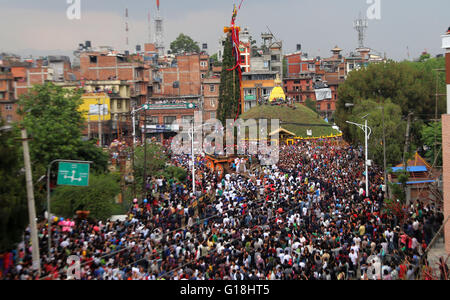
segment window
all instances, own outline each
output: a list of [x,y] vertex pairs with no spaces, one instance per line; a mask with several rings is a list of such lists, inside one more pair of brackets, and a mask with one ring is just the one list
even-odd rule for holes
[[294,84],[300,84],[300,80],[294,80]]
[[200,64],[201,67],[207,67],[207,61],[201,61]]
[[6,112],[7,111],[11,111],[13,108],[12,109],[12,104],[6,104],[5,107]]
[[319,104],[318,103],[316,107],[318,112],[319,111],[321,110],[321,105]]
[[7,115],[6,118],[7,123],[11,123],[12,121],[12,116],[11,115]]
[[202,79],[206,79],[204,78],[206,77],[204,73],[202,73],[201,76]]
[[215,107],[216,106],[215,101],[214,99],[211,99],[210,102],[211,107]]
[[0,99],[4,99],[4,93],[0,93]]
[[216,112],[210,112],[210,119],[215,119],[216,117]]
[[117,100],[116,104],[117,103],[116,105],[117,109],[122,109],[122,101],[121,100]]
[[169,125],[170,125],[174,122],[176,121],[176,116],[165,116],[164,119],[164,124]]
[[89,56],[90,62],[91,63],[97,63],[97,56]]
[[148,117],[147,121],[147,125],[154,125],[159,124],[159,117],[157,116],[150,116],[152,117]]
[[327,105],[327,110],[331,110],[331,105],[329,102]]
[[185,123],[191,123],[189,124],[193,123],[193,116],[191,115],[184,115],[186,116],[182,116],[182,122]]
[[215,90],[215,85],[210,85],[210,92],[214,92]]

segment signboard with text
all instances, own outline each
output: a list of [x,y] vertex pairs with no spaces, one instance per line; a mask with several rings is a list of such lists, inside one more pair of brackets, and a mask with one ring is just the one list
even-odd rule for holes
[[77,163],[60,162],[58,172],[57,183],[58,185],[81,186],[89,186],[89,172],[90,166],[89,164]]

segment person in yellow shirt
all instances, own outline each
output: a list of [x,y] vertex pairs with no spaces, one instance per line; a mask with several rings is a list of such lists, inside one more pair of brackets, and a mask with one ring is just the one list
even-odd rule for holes
[[360,236],[364,236],[366,231],[365,225],[364,224],[361,224],[360,228],[359,226],[359,234]]

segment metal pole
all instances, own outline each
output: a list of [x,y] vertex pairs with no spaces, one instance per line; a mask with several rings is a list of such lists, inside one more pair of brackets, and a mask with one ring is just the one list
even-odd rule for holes
[[33,187],[32,174],[30,158],[28,140],[26,128],[22,128],[21,131],[23,150],[25,170],[28,205],[30,228],[31,241],[32,247],[32,265],[33,269],[38,271],[39,275],[41,271],[40,264],[39,243],[37,231],[35,204],[34,194]]
[[147,172],[147,139],[146,135],[147,127],[147,110],[145,110],[144,129],[144,134],[143,132],[144,140],[144,171],[143,184],[143,188],[142,199],[146,199],[144,198],[146,195],[146,190]]
[[136,130],[135,125],[136,127],[135,122],[135,115],[136,111],[134,109],[132,112],[132,124],[133,128],[132,128],[133,144],[133,148],[135,147],[136,141]]
[[195,162],[194,145],[194,122],[192,122],[192,130],[191,141],[192,165],[192,183],[194,196],[196,196],[195,176]]
[[47,211],[48,217],[47,215],[48,223],[48,248],[49,256],[50,258],[51,250],[52,229],[51,220],[52,222],[51,213],[51,209],[50,182],[50,174],[52,165],[57,162],[81,163],[91,164],[94,162],[90,161],[86,161],[68,160],[58,159],[53,161],[48,165],[47,174]]
[[386,141],[385,122],[385,112],[384,103],[382,107],[383,121],[383,142],[384,168],[384,175],[385,193],[385,198],[389,195],[388,191],[387,172],[387,168],[386,149]]
[[101,109],[100,98],[98,101],[98,109],[99,107],[98,114],[98,129],[99,141],[99,145],[101,148],[103,144],[102,141],[102,137],[101,114]]
[[368,133],[367,118],[365,121],[365,160],[366,184],[366,196],[368,199],[369,195],[369,184],[368,165]]
[[48,229],[48,254],[50,259],[51,253],[51,247],[52,231],[52,227],[51,225],[52,219],[50,211],[50,173],[52,164],[56,161],[52,161],[49,165],[47,171],[47,209]]
[[90,114],[88,114],[88,140],[90,140],[91,136],[91,129],[90,118]]

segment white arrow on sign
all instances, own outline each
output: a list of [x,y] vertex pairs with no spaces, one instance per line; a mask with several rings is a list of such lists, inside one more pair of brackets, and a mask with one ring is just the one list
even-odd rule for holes
[[76,181],[82,182],[80,181],[82,180],[81,177],[77,178],[75,178],[75,170],[72,171],[72,176],[70,176],[64,175],[64,179],[71,179],[71,182]]

